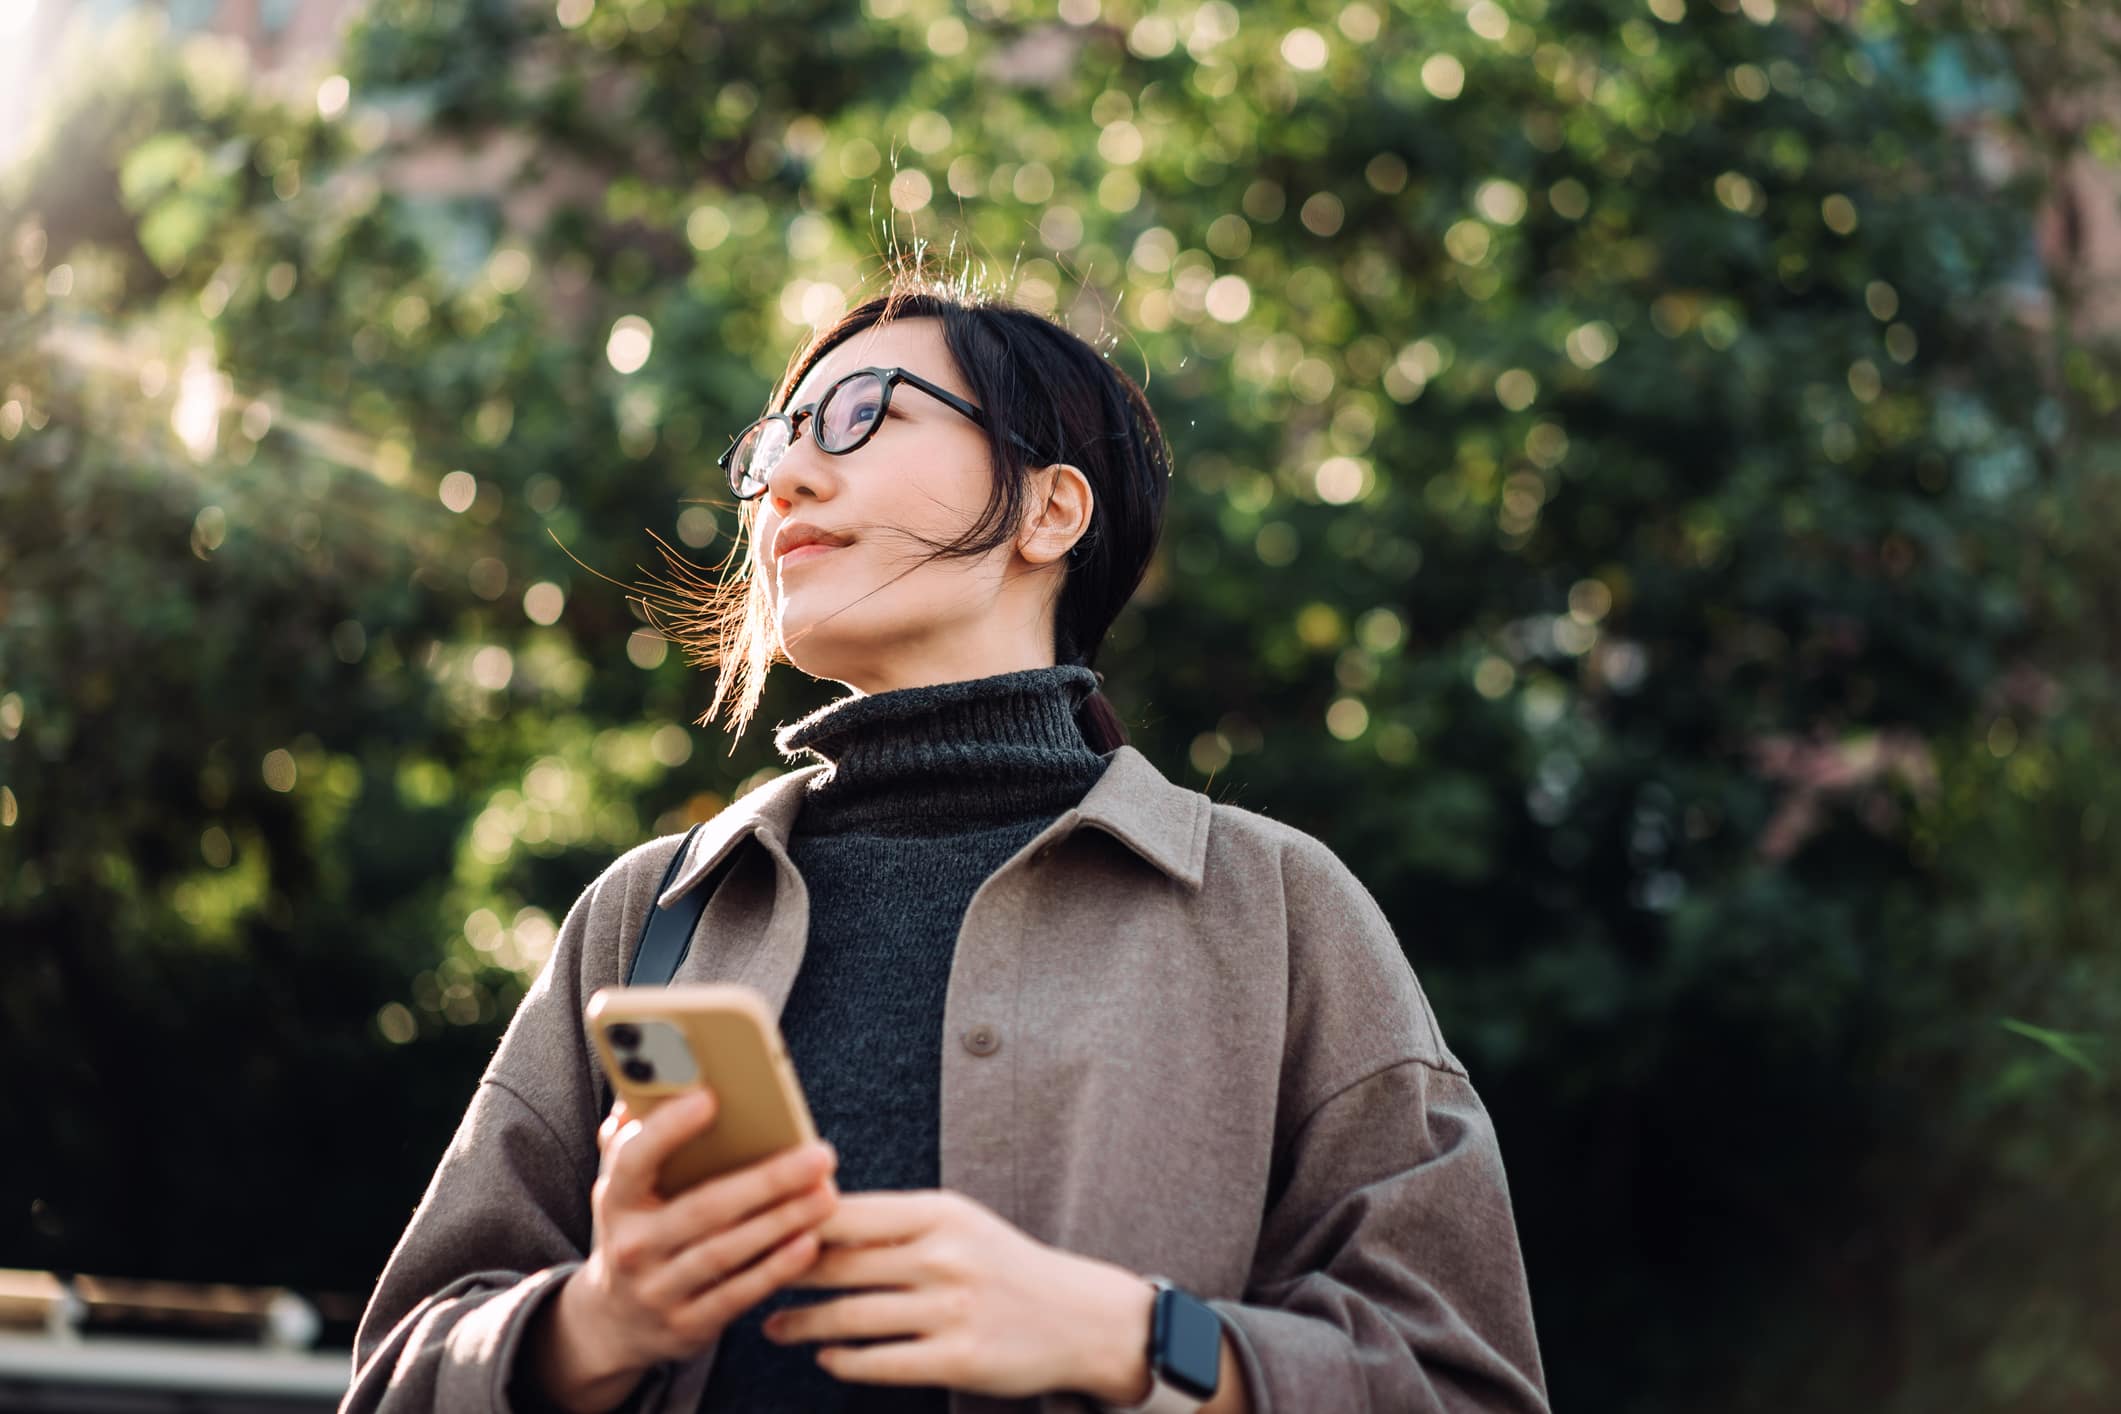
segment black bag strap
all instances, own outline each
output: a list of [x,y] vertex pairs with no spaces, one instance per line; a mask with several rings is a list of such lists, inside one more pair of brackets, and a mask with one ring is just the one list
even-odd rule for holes
[[[742,848],[733,847],[704,881],[667,907],[655,904],[644,923],[626,978],[627,986],[656,986],[668,984],[686,957],[693,934],[711,898]],[[657,899],[672,885],[701,825],[692,826],[672,859],[657,890]]]

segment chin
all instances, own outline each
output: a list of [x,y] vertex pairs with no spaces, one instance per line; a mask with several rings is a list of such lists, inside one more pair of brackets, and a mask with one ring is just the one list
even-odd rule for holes
[[817,679],[844,682],[863,657],[868,640],[860,626],[847,622],[855,616],[851,613],[828,619],[821,615],[784,616],[779,622],[778,630],[781,652],[798,671]]
[[866,604],[834,616],[786,615],[779,620],[780,651],[797,670],[810,677],[870,690],[862,685],[882,680],[879,673],[887,660],[903,666],[909,654],[917,654],[933,634],[920,631],[929,625],[906,623],[901,616],[863,611],[872,607]]

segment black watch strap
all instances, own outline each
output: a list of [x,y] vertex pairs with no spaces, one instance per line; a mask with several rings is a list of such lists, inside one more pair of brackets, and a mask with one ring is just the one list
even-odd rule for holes
[[1215,1395],[1219,1383],[1222,1337],[1221,1319],[1211,1307],[1163,1277],[1148,1279],[1157,1292],[1153,1307],[1147,1360],[1152,1379],[1151,1393],[1145,1402],[1131,1407],[1122,1414],[1189,1414]]

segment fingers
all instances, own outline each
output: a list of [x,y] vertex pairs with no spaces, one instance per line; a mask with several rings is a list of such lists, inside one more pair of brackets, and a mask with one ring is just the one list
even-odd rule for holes
[[645,1118],[616,1127],[604,1156],[609,1183],[608,1200],[624,1207],[647,1206],[655,1197],[656,1180],[664,1162],[684,1143],[711,1124],[717,1107],[712,1093],[704,1087],[663,1103]]
[[828,1245],[865,1245],[908,1241],[933,1229],[949,1216],[953,1203],[965,1201],[943,1191],[867,1193],[845,1197],[834,1215],[820,1230],[820,1239]]
[[962,1291],[927,1289],[916,1291],[869,1292],[777,1312],[765,1323],[765,1334],[778,1343],[823,1342],[927,1335],[950,1324],[959,1316],[963,1297]]
[[801,1232],[746,1269],[714,1285],[673,1314],[672,1324],[683,1328],[704,1331],[718,1331],[803,1273],[816,1258],[819,1248],[814,1229]]
[[831,1214],[839,1195],[827,1180],[820,1179],[814,1186],[743,1221],[678,1251],[652,1277],[642,1283],[642,1297],[654,1304],[677,1304],[753,1262],[798,1235],[808,1231]]
[[723,1231],[786,1200],[802,1194],[835,1171],[836,1157],[829,1145],[819,1142],[800,1146],[703,1183],[670,1202],[644,1233],[644,1240],[656,1251],[669,1252],[691,1245],[707,1235]]
[[608,1148],[616,1133],[635,1117],[624,1099],[618,1099],[597,1130],[597,1143],[600,1153]]
[[[826,1245],[817,1261],[795,1284],[800,1287],[846,1289],[913,1286],[929,1278],[929,1263],[917,1244],[890,1244],[855,1247]],[[842,1197],[842,1205],[853,1200]]]

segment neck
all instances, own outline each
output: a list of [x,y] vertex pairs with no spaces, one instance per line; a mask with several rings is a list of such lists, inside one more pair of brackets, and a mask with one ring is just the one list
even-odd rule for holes
[[[870,639],[835,663],[818,663],[804,670],[841,683],[857,693],[869,695],[976,680],[1054,667],[1054,616],[1059,590],[1052,565],[1033,565],[1018,555],[1004,571],[998,586],[967,576],[962,587],[971,600],[984,601],[983,611],[925,631],[916,629],[888,640]],[[801,668],[804,653],[790,654]]]

